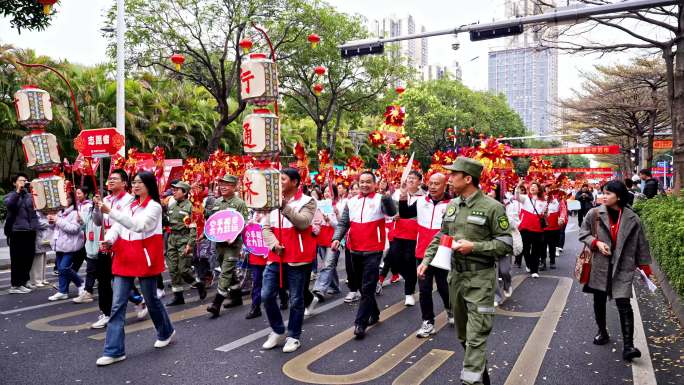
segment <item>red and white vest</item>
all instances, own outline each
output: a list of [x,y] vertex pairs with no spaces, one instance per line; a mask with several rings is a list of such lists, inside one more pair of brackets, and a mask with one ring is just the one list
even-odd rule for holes
[[139,224],[146,223],[147,229],[138,232],[130,230],[121,223],[115,223],[106,236],[107,240],[115,239],[113,246],[112,275],[131,277],[145,277],[158,275],[165,270],[164,261],[164,245],[162,231],[162,209],[160,204],[148,198],[143,202],[135,201],[129,206],[117,213],[130,216],[132,222]]
[[385,222],[385,215],[382,210],[382,194],[371,193],[366,196],[359,195],[349,199],[347,203],[350,223],[348,242],[347,246],[351,251],[380,252],[384,251],[386,237]]
[[521,206],[519,231],[543,232],[541,226],[540,219],[545,213],[547,206],[547,202],[542,199],[531,198],[526,195],[522,198]]
[[[276,209],[271,211],[267,220],[273,233],[280,243],[284,248],[283,254],[279,255],[271,251],[268,256],[268,262],[297,263],[310,263],[314,261],[316,256],[316,239],[312,232],[312,227],[310,224],[305,230],[299,231],[286,217],[282,215],[280,210]],[[298,212],[308,203],[313,199],[298,192],[292,201],[287,204],[293,211]]]
[[[122,211],[128,208],[135,199],[135,197],[125,191],[123,191],[116,196],[111,194],[103,198],[104,203],[109,207],[116,210]],[[108,214],[103,214],[103,222],[105,230],[106,230],[112,227],[114,221],[111,220]]]
[[416,258],[422,259],[427,248],[436,234],[440,231],[443,218],[450,200],[446,199],[435,204],[429,195],[417,200],[416,204],[417,214],[417,233]]
[[[418,225],[415,218],[397,218],[394,222],[394,229],[392,233],[393,238],[409,240],[416,240],[418,235]],[[410,206],[415,202],[423,199],[423,195],[414,195],[408,194],[407,204]],[[399,202],[399,197],[400,191],[396,191],[393,197],[394,202]]]
[[560,228],[558,221],[559,220],[561,207],[559,202],[555,198],[548,202],[547,221],[547,226],[543,231],[548,231],[559,230]]

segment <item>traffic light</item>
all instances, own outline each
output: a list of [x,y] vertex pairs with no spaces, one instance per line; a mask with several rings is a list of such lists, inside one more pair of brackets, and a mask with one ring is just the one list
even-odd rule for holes
[[517,35],[523,33],[523,25],[521,24],[511,26],[485,29],[477,30],[470,30],[470,41],[478,41],[498,38]]
[[384,53],[384,43],[369,43],[355,46],[347,47],[340,47],[341,57],[344,58],[351,58],[356,56],[360,56],[380,54]]

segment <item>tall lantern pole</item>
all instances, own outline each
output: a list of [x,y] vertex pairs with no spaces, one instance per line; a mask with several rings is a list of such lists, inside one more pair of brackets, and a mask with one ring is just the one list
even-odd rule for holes
[[116,58],[117,62],[116,71],[116,129],[124,138],[124,145],[119,151],[119,155],[125,157],[126,150],[125,145],[125,86],[124,57],[124,43],[125,27],[126,29],[124,18],[124,0],[117,0],[117,20],[116,35],[117,39]]

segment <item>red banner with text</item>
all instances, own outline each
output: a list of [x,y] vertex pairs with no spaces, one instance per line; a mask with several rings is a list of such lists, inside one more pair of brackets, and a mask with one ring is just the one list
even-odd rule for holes
[[555,173],[612,173],[613,169],[609,167],[599,167],[597,168],[554,168],[553,171]]
[[581,154],[590,154],[601,155],[620,154],[620,145],[607,145],[605,146],[592,146],[578,147],[556,148],[545,148],[541,149],[527,148],[511,148],[511,156],[549,156],[558,155]]

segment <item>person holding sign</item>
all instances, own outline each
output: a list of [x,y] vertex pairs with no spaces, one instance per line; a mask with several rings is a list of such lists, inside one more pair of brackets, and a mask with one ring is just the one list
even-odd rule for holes
[[465,351],[460,379],[465,384],[490,384],[486,363],[487,352],[486,343],[492,328],[495,310],[494,304],[497,273],[495,262],[512,251],[513,242],[508,219],[503,205],[495,200],[485,195],[479,188],[479,180],[483,167],[482,163],[470,158],[458,157],[454,165],[444,167],[451,171],[450,183],[458,197],[449,203],[442,221],[441,229],[432,240],[417,271],[419,278],[423,279],[440,246],[443,236],[453,237],[452,245],[451,266],[449,274],[449,297],[456,324],[459,340]]
[[[195,280],[191,266],[197,231],[196,225],[189,220],[192,214],[192,204],[187,198],[191,186],[185,182],[179,181],[172,185],[174,201],[170,204],[166,213],[165,220],[171,231],[167,243],[166,262],[171,278],[172,289],[174,296],[173,300],[167,303],[167,307],[185,304],[183,293],[184,283],[193,284]],[[207,295],[206,288],[203,281],[199,281],[196,285],[200,299],[204,299]]]
[[[268,256],[267,266],[264,271],[261,296],[269,323],[272,331],[262,347],[264,349],[272,349],[284,343],[283,352],[294,352],[299,348],[305,309],[304,293],[308,288],[313,263],[316,256],[316,241],[312,231],[312,223],[316,208],[316,201],[300,191],[301,176],[295,168],[286,168],[280,171],[282,198],[281,208],[273,210],[262,220],[264,240],[271,250]],[[276,302],[279,289],[286,285],[290,293],[290,313],[287,329],[287,334],[281,313]]]
[[[230,297],[229,301],[223,306],[226,308],[234,307],[242,305],[242,294],[239,281],[236,272],[236,267],[240,257],[240,253],[243,243],[242,237],[240,234],[232,243],[224,242],[216,242],[216,250],[218,261],[221,266],[221,272],[217,289],[217,293],[211,305],[207,308],[207,312],[212,313],[212,318],[219,317],[220,307],[226,298]],[[223,178],[218,181],[219,189],[221,197],[215,200],[213,204],[205,212],[205,218],[209,218],[213,214],[222,210],[232,209],[241,214],[244,218],[248,218],[248,209],[244,201],[236,195],[236,189],[238,182],[238,178],[227,173]]]

